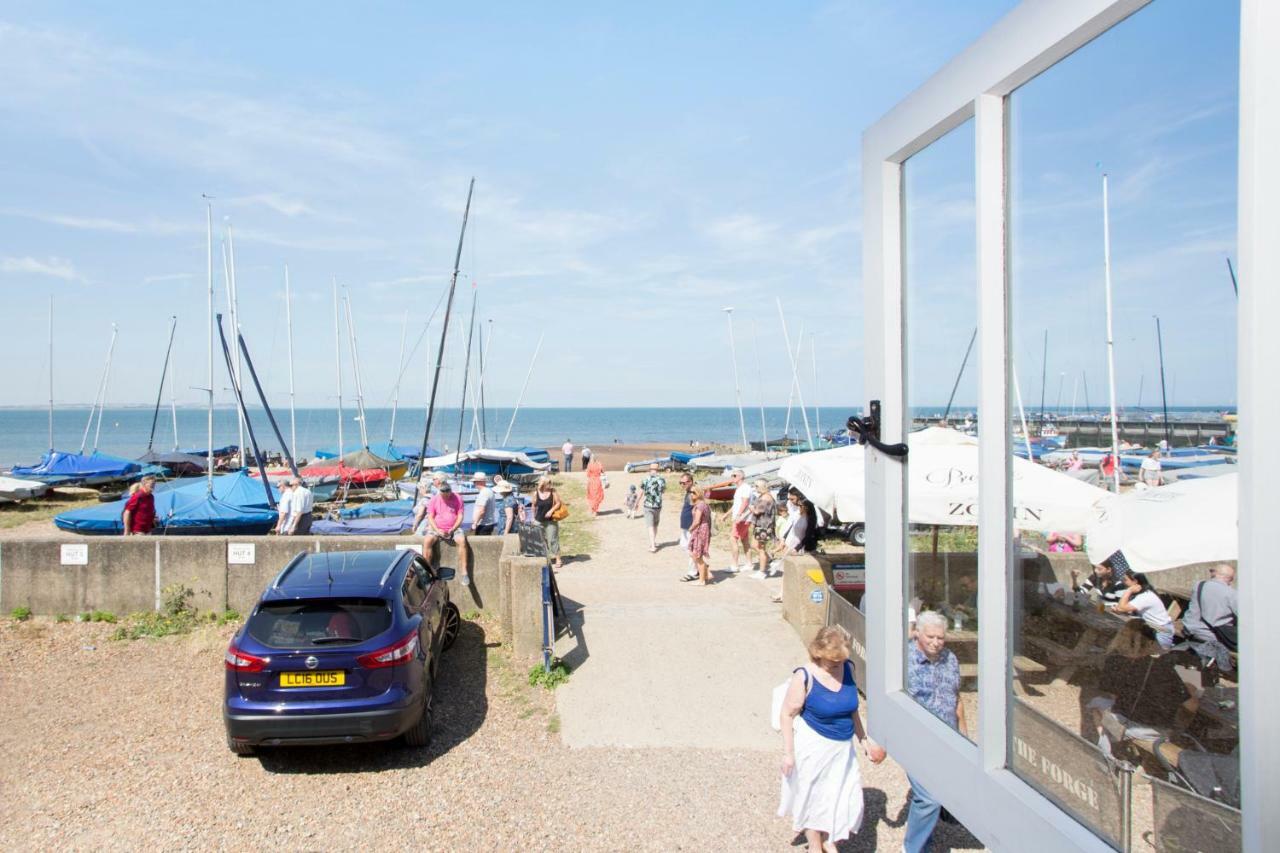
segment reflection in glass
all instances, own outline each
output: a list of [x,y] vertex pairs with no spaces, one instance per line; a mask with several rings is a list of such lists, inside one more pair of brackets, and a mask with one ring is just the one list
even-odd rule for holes
[[1236,475],[1248,452],[1234,447],[1236,299],[1224,259],[1235,254],[1238,10],[1225,4],[1159,0],[1010,96],[1010,349],[1014,539],[1013,652],[1010,763],[1015,772],[1117,848],[1130,812],[1134,844],[1146,837],[1157,849],[1238,850],[1239,799],[1233,638]]
[[977,444],[976,439],[977,367],[973,352],[977,325],[975,137],[972,118],[906,161],[903,167],[904,300],[906,397],[910,419],[907,497],[909,536],[905,597],[908,639],[905,680],[908,693],[948,725],[970,738],[976,737],[978,602],[977,567]]

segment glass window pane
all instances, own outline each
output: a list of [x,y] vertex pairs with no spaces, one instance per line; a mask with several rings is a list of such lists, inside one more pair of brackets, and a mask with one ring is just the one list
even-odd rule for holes
[[971,118],[908,160],[903,167],[904,299],[906,394],[910,418],[906,522],[908,526],[905,629],[908,642],[905,681],[909,693],[941,719],[970,738],[976,737],[978,602],[977,569],[977,451],[975,419],[977,400],[977,364],[973,351],[977,320],[975,124]]
[[[1218,562],[1233,567],[1236,549],[1235,474],[1248,457],[1234,447],[1237,300],[1226,261],[1235,255],[1238,40],[1238,8],[1233,4],[1159,0],[1013,93],[1010,99],[1010,359],[1014,543],[1011,768],[1118,848],[1124,808],[1132,809],[1132,840],[1162,849],[1238,850],[1238,790],[1196,773],[1232,775],[1238,746],[1231,656],[1224,650],[1212,666],[1217,639],[1206,627],[1195,645],[1181,642],[1189,607],[1225,621],[1235,590],[1220,581],[1198,586]],[[1141,769],[1125,787],[1126,767]]]

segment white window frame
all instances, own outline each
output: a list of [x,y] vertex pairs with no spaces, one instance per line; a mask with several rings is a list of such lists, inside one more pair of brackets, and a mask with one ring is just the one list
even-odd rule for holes
[[[1007,96],[1017,88],[1148,4],[1152,0],[1026,0],[864,133],[862,148],[865,383],[869,399],[882,399],[882,438],[902,441],[908,420],[905,404],[902,163],[971,117],[975,118],[979,412],[980,424],[1009,424],[1007,213]],[[985,843],[996,850],[1110,850],[1108,845],[1009,771],[1010,543],[1010,436],[1007,430],[985,429],[980,432],[979,589],[982,623],[979,645],[978,745],[951,731],[904,693],[905,466],[869,448],[866,475],[868,544],[867,631],[883,652],[868,659],[867,680],[871,734]],[[1240,700],[1244,850],[1280,850],[1280,729],[1264,723],[1280,705],[1280,682],[1262,634],[1280,601],[1280,581],[1268,526],[1280,477],[1280,452],[1272,437],[1280,422],[1280,388],[1268,366],[1280,364],[1280,338],[1272,327],[1280,312],[1280,160],[1280,53],[1280,1],[1241,0],[1238,256],[1240,275],[1238,354],[1239,436],[1249,460],[1241,466],[1240,521],[1240,624],[1243,647],[1256,653],[1242,656]]]

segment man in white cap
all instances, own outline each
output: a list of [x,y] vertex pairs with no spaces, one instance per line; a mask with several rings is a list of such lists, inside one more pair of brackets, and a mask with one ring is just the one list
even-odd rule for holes
[[474,472],[472,479],[474,485],[478,490],[473,509],[473,535],[480,536],[491,536],[496,526],[496,502],[494,492],[486,483],[486,476],[481,472]]
[[290,501],[291,514],[287,532],[290,535],[305,535],[310,532],[312,523],[312,514],[314,503],[314,497],[301,478],[293,477],[290,481],[292,485],[292,493]]

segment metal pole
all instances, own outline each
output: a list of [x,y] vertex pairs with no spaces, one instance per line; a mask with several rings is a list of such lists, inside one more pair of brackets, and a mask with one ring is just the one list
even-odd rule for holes
[[977,328],[975,327],[960,367],[942,419],[944,423],[948,420],[950,411],[961,380],[973,347],[976,340]]
[[519,396],[509,424],[503,440],[503,446],[507,445],[517,416],[519,411],[533,371],[534,366],[546,333],[542,333],[540,337],[531,361]]
[[113,322],[112,329],[112,337],[108,352],[107,362],[103,380],[101,403],[98,414],[98,420],[93,448],[93,453],[97,452],[99,444],[101,427],[104,413],[114,348],[118,333],[118,327]]
[[[238,293],[235,268],[233,228],[228,220],[227,227],[227,247],[229,255],[229,280],[230,318],[234,333],[238,335],[240,331],[240,326],[238,316]],[[238,417],[241,464],[244,468],[244,454],[243,441],[247,424],[247,414],[242,408],[238,413]],[[242,387],[243,383],[242,371],[238,350],[232,354],[235,368],[235,381],[237,386]]]
[[467,392],[474,330],[477,299],[478,294],[473,280],[473,301],[468,333],[466,352],[462,377],[463,384],[459,412],[458,440],[455,449],[455,459],[454,470],[455,476],[462,474],[461,451],[463,427],[467,404]]
[[1227,256],[1226,261],[1234,292],[1238,299],[1238,283],[1236,275],[1230,259]]
[[763,377],[758,344],[758,335],[755,321],[753,319],[752,324],[754,355],[757,369],[758,391],[760,400],[759,409],[761,428],[761,451],[767,451],[767,434],[765,417]]
[[332,280],[333,313],[334,317],[336,382],[337,392],[337,424],[338,438],[337,455],[340,467],[344,451],[342,392],[340,320],[338,294],[335,275]]
[[722,309],[726,314],[728,319],[729,333],[735,385],[735,394],[740,423],[743,450],[749,449],[749,444],[746,436],[745,421],[743,414],[738,366],[736,358],[736,346],[733,328],[732,315],[733,307],[726,307]]
[[344,300],[355,378],[357,410],[360,426],[361,444],[364,449],[368,451],[368,440],[363,401],[361,372],[359,364],[358,349],[358,341],[354,327],[349,295],[345,295]]
[[[82,443],[79,450],[79,454],[83,455],[87,445],[88,434],[92,428],[94,419],[97,413],[98,407],[103,396],[103,392],[106,380],[106,369],[104,365],[104,373],[100,380],[91,409],[82,437]],[[110,356],[110,348],[114,346],[115,337],[113,324],[113,335],[109,346],[108,363]]]
[[153,412],[153,421],[151,427],[147,449],[149,453],[153,448],[154,437],[158,419],[158,414],[162,399],[166,376],[168,375],[168,370],[176,327],[176,316],[171,316],[171,330],[166,350],[166,354],[163,364],[161,381],[158,388],[156,401]]
[[1048,330],[1046,329],[1044,333],[1044,340],[1042,360],[1042,380],[1040,413],[1039,420],[1042,427],[1044,423],[1045,411],[1045,400],[1047,376],[1047,356]]
[[1161,377],[1162,405],[1165,440],[1168,447],[1172,448],[1172,438],[1170,429],[1167,397],[1165,393],[1165,375],[1163,355],[1162,335],[1160,317],[1155,317],[1156,324]]
[[1109,378],[1109,404],[1111,424],[1112,449],[1114,458],[1113,475],[1113,487],[1115,492],[1119,493],[1120,477],[1120,463],[1118,451],[1118,434],[1117,411],[1115,395],[1115,372],[1112,303],[1111,258],[1109,223],[1108,177],[1105,172],[1102,177],[1104,244],[1104,275],[1106,302],[1107,355]]
[[286,263],[284,267],[285,279],[286,313],[287,331],[290,418],[291,434],[290,447],[297,453],[295,399],[293,336],[291,310],[291,293],[289,269]]
[[176,411],[176,364],[169,374],[169,386],[171,394],[171,411],[173,434],[173,451],[177,452],[179,448],[178,427],[178,423]]
[[207,285],[208,307],[207,322],[208,368],[207,445],[206,451],[207,473],[207,492],[212,495],[214,470],[213,437],[214,379],[213,354],[213,323],[214,313],[213,309],[214,289],[212,244],[212,220],[211,205],[206,201],[207,211]]
[[53,372],[54,368],[53,353],[53,298],[52,293],[49,298],[49,374],[48,378],[49,392],[49,407],[48,420],[49,448],[51,454],[54,449],[54,415]]
[[1063,389],[1065,378],[1065,372],[1060,372],[1060,380],[1055,409],[1056,417],[1061,417],[1062,397]]
[[408,315],[406,311],[402,319],[402,333],[400,341],[400,352],[398,362],[398,371],[397,380],[393,390],[393,403],[390,424],[388,443],[389,449],[393,447],[400,385],[400,378],[404,369],[404,353]]
[[1011,365],[1011,372],[1014,384],[1015,393],[1024,440],[1028,461],[1035,461],[1029,437],[1029,433],[1018,379],[1016,369]]
[[489,334],[486,340],[482,326],[479,353],[479,367],[480,433],[482,446],[487,446],[487,419],[485,395],[485,388],[486,366],[488,359],[488,348],[492,346],[493,338],[492,327],[493,319],[487,321],[489,328]]
[[789,358],[791,362],[793,381],[806,432],[806,436],[810,449],[814,450],[814,444],[801,389],[798,377],[797,356],[792,354],[785,318],[780,298],[776,298],[776,303],[782,325]]
[[[794,375],[790,384],[789,382],[789,393],[784,424],[784,430],[783,435],[784,439],[789,437],[791,420],[797,384]],[[799,351],[803,341],[805,329],[803,321],[800,325],[797,341],[796,358],[798,359],[799,355]],[[788,345],[788,354],[790,358],[790,349]]]
[[248,420],[242,393],[234,372],[233,362],[222,326],[222,315],[217,315],[218,330],[224,356],[230,379],[240,412],[245,416],[245,423],[249,436],[254,456],[265,492],[268,505],[272,509],[276,508],[271,486],[266,473],[264,460],[255,438],[251,424]]
[[274,433],[281,446],[285,458],[294,477],[301,477],[289,446],[285,442],[258,378],[242,334],[237,334],[238,347],[242,354],[244,363],[248,366],[251,378]]
[[470,181],[462,225],[455,258],[455,264],[449,288],[443,325],[426,416],[426,419],[418,464],[413,469],[415,474],[421,472],[429,441],[443,357],[452,305],[454,298],[470,205],[474,188],[475,180],[473,176]]
[[[811,356],[813,372],[814,390],[815,397],[818,395],[818,377],[817,368],[815,335],[811,335],[810,341],[811,349]],[[819,405],[816,398],[815,400],[814,416],[814,431],[821,439],[821,432],[819,418]]]

